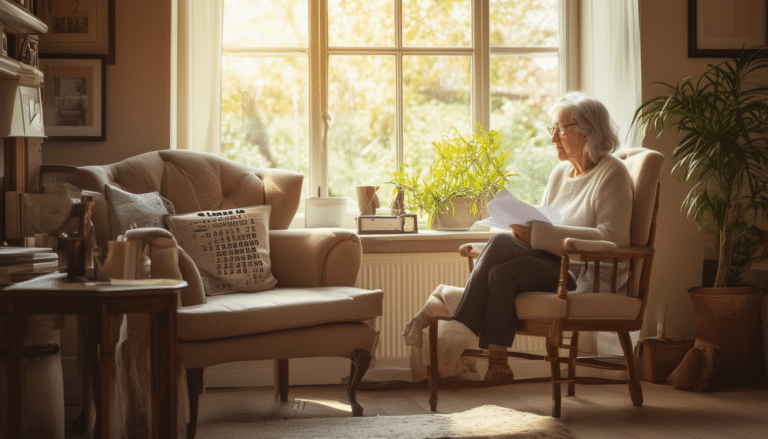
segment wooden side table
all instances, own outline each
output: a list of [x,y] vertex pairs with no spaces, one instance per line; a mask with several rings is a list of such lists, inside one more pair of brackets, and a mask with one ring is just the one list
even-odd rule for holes
[[69,280],[64,273],[53,273],[8,287],[0,293],[7,315],[8,438],[23,437],[23,393],[24,371],[22,365],[22,334],[26,317],[30,314],[69,314],[86,315],[88,324],[86,345],[87,361],[93,374],[93,388],[97,414],[95,432],[96,436],[106,439],[111,437],[111,411],[114,356],[113,333],[109,318],[111,314],[134,313],[150,313],[152,389],[151,396],[151,430],[153,438],[176,438],[176,385],[177,293],[188,285],[185,281],[176,281],[161,285],[112,285],[107,282],[92,282]]

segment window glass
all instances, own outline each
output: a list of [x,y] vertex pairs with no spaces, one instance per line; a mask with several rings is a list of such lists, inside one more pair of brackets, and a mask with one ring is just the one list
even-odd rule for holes
[[223,46],[227,48],[250,47],[306,47],[308,43],[309,22],[307,0],[262,1],[246,0],[224,0],[223,27]]
[[328,13],[329,29],[334,29],[328,36],[330,46],[394,46],[394,2],[390,0],[328,0]]
[[490,46],[521,47],[556,47],[558,43],[558,0],[490,0]]
[[[395,116],[395,57],[390,55],[343,55],[329,57],[329,79],[328,106],[332,119],[328,131],[329,196],[348,196],[353,209],[357,209],[355,185],[370,185],[379,186],[390,179],[391,173],[396,165]],[[384,195],[382,190],[379,196]]]
[[222,156],[255,167],[272,167],[295,171],[306,175],[308,171],[308,151],[307,85],[308,69],[306,56],[292,56],[278,57],[229,55],[222,58]]
[[404,46],[427,47],[467,47],[471,45],[471,0],[436,1],[432,0],[402,0],[402,23],[403,33],[402,38]]

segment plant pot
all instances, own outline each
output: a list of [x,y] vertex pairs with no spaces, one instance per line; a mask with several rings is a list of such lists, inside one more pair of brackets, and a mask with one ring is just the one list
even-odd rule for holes
[[[436,213],[430,228],[434,230],[449,231],[466,231],[477,221],[487,217],[487,207],[483,206],[478,207],[478,214],[472,214],[470,208],[472,199],[468,198],[452,198],[453,207],[453,211],[450,205],[445,205],[441,212]],[[484,212],[486,216],[483,216]]]
[[689,289],[693,310],[696,339],[706,341],[720,347],[719,359],[713,372],[713,380],[728,385],[743,385],[755,383],[763,376],[763,359],[760,324],[760,305],[762,298],[761,290],[755,287],[742,287],[705,288],[697,287]]

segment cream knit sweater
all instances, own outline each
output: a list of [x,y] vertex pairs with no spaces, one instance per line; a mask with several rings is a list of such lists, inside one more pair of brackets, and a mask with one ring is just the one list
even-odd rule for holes
[[[633,183],[625,166],[621,160],[610,154],[602,157],[597,166],[587,173],[577,177],[569,177],[574,165],[567,161],[562,162],[555,167],[550,176],[541,204],[558,209],[563,220],[561,225],[557,226],[541,222],[532,222],[531,243],[533,248],[545,250],[559,256],[562,239],[569,238],[610,241],[621,247],[630,246],[630,228],[633,200]],[[580,277],[578,281],[580,291],[591,281]],[[601,278],[609,274],[610,270],[601,270]]]

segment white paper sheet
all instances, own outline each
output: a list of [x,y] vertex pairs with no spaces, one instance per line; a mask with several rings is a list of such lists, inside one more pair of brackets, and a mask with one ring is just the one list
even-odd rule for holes
[[509,229],[512,224],[524,224],[530,221],[541,221],[556,225],[559,225],[562,221],[561,216],[555,208],[548,206],[534,206],[526,203],[518,199],[510,192],[506,189],[498,192],[494,198],[488,204],[489,218],[478,222],[481,224],[490,227],[505,229]]

